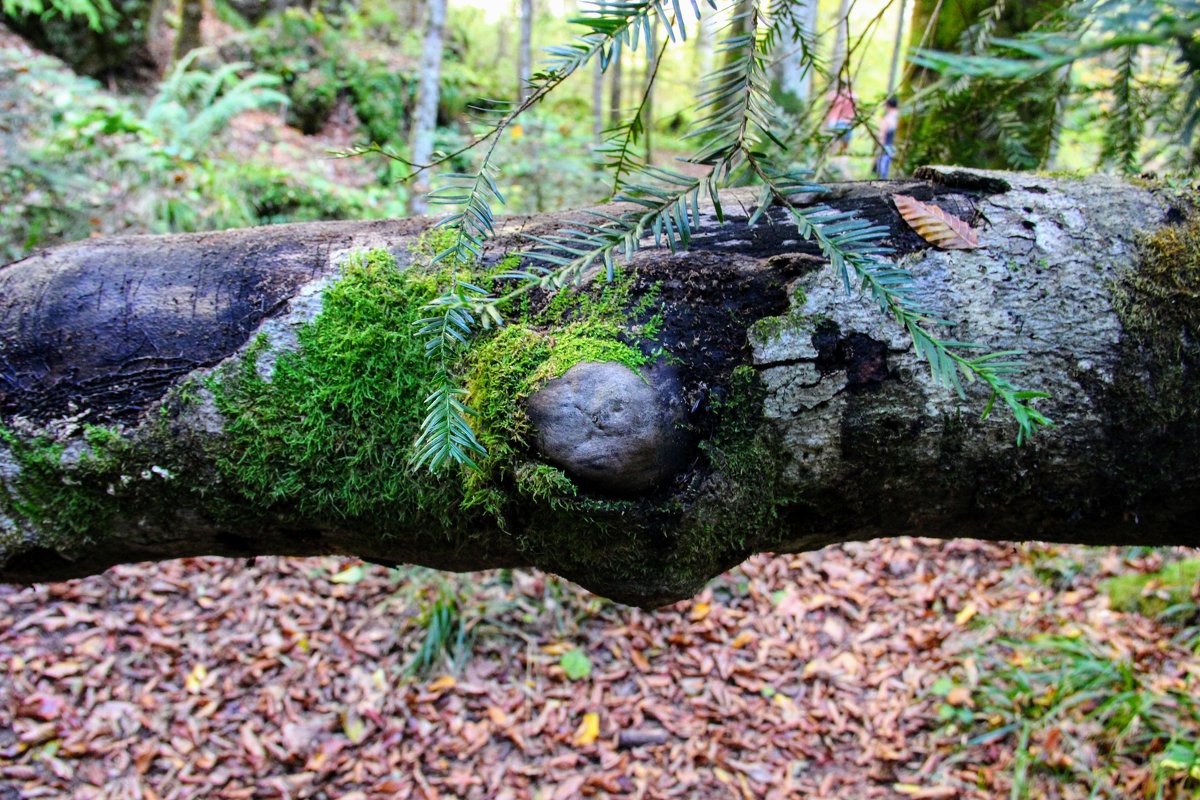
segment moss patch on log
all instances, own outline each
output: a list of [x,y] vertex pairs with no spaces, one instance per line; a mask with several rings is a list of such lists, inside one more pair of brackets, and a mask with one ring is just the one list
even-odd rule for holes
[[1172,477],[1192,474],[1191,465],[1200,446],[1200,410],[1193,401],[1200,378],[1200,213],[1194,208],[1178,221],[1142,235],[1139,239],[1139,264],[1113,287],[1113,305],[1124,327],[1121,345],[1121,358],[1102,406],[1111,409],[1111,434],[1119,444],[1119,455],[1111,471],[1133,479],[1120,481],[1125,486],[1144,486],[1139,473],[1169,476],[1157,485],[1140,490],[1139,496],[1125,498],[1126,513],[1140,518],[1168,512],[1200,487]]
[[422,342],[413,336],[413,324],[421,315],[421,307],[439,293],[437,275],[401,271],[386,251],[375,251],[350,259],[339,280],[324,292],[321,313],[297,332],[298,349],[276,353],[269,380],[258,369],[269,342],[261,336],[237,363],[217,373],[209,383],[225,421],[226,440],[216,458],[223,478],[250,503],[317,523],[361,525],[381,534],[441,529],[451,538],[462,533],[463,521],[456,513],[462,490],[450,475],[431,476],[408,468],[409,450],[424,414],[423,402],[437,367],[424,355]]
[[[13,521],[45,533],[46,544],[56,547],[82,546],[94,542],[109,530],[116,510],[115,494],[118,487],[124,488],[131,478],[122,479],[120,473],[121,437],[103,428],[89,427],[84,430],[82,442],[70,454],[62,443],[44,436],[36,436],[26,439],[7,429],[0,429],[0,440],[12,462],[12,477],[5,481],[0,499],[0,512]],[[4,541],[5,549],[12,549],[19,541]],[[9,537],[18,536],[16,530],[6,532]]]

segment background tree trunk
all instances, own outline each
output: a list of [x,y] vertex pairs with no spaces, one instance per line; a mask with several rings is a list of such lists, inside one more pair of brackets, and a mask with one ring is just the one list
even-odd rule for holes
[[518,66],[518,94],[521,101],[525,100],[529,93],[528,85],[532,72],[532,34],[534,7],[533,0],[520,0],[520,15]]
[[[582,364],[527,399],[534,426],[506,444],[511,470],[493,473],[469,495],[457,471],[431,477],[404,466],[423,409],[421,387],[396,395],[395,386],[425,361],[391,360],[412,349],[404,279],[388,267],[345,266],[351,252],[384,247],[404,266],[427,220],[298,224],[205,234],[87,240],[49,250],[0,269],[0,579],[33,582],[92,573],[115,563],[206,554],[353,554],[384,563],[411,562],[458,570],[537,564],[622,602],[651,606],[678,600],[755,551],[803,551],[839,541],[903,534],[1114,544],[1200,544],[1194,523],[1200,503],[1200,279],[1193,267],[1200,227],[1170,195],[1104,178],[1080,180],[930,168],[911,181],[837,186],[820,200],[888,227],[888,242],[916,278],[915,299],[958,323],[947,336],[1027,352],[1022,385],[1052,394],[1038,406],[1057,423],[1020,449],[1001,408],[982,421],[985,392],[969,385],[965,399],[935,384],[905,337],[866,302],[848,296],[784,215],[771,212],[752,230],[740,216],[722,227],[705,208],[688,252],[674,254],[647,241],[627,278],[660,318],[652,341],[635,315],[627,325],[629,340],[673,356],[608,404],[603,397],[625,368]],[[600,479],[554,443],[563,431],[607,442],[591,425],[620,419],[651,420],[654,480],[634,487],[634,464],[619,441],[592,449],[595,464],[616,465]],[[908,193],[980,224],[981,249],[933,251],[899,219],[889,196]],[[505,219],[484,260],[491,265],[526,234],[543,235],[579,215]],[[477,424],[494,433],[517,418],[490,416],[486,407]],[[726,196],[727,210],[751,205],[753,192]],[[344,466],[367,451],[378,454],[375,468]],[[567,331],[529,332],[556,347]],[[472,386],[495,375],[477,364]],[[572,399],[601,370],[606,380]]]
[[[428,0],[426,27],[417,95],[410,132],[410,160],[416,165],[425,165],[431,160],[440,94],[440,76],[443,46],[443,33],[446,16],[446,0]],[[409,185],[408,213],[415,215],[425,213],[427,209],[427,195],[430,188],[430,172],[425,172]]]
[[[942,94],[919,107],[905,107],[899,131],[901,163],[911,166],[927,163],[969,164],[976,167],[1033,169],[1046,165],[1051,154],[1061,98],[1069,87],[1068,82],[1041,79],[1026,84],[1000,83],[979,80],[951,94]],[[939,4],[934,0],[915,0],[909,47],[954,52],[981,52],[992,39],[1010,37],[1030,30],[1063,7],[1065,0],[1037,0],[1033,2],[1014,2],[1010,0],[964,0]],[[938,78],[925,69],[915,69],[903,94],[910,96]]]
[[622,97],[623,91],[622,76],[623,52],[618,50],[618,55],[609,67],[610,79],[609,122],[610,127],[617,127],[622,122]]
[[851,0],[841,0],[835,19],[835,38],[830,65],[831,73],[835,76],[839,75],[845,66],[845,62],[849,46],[849,17],[851,9]]
[[897,14],[897,25],[894,39],[892,55],[889,70],[888,88],[886,93],[890,98],[895,92],[898,84],[899,70],[901,61],[900,56],[902,50],[904,27],[907,20],[907,0],[901,0]]
[[779,50],[788,54],[776,61],[776,96],[783,107],[790,112],[799,112],[805,109],[810,99],[812,80],[812,70],[802,61],[803,50],[798,38],[802,38],[815,46],[818,0],[799,0],[795,3],[792,18],[798,25],[785,24],[783,39]]
[[202,46],[201,29],[201,24],[203,16],[203,0],[180,0],[179,11],[179,27],[177,32],[173,49],[173,62],[177,62],[182,59],[193,50]]

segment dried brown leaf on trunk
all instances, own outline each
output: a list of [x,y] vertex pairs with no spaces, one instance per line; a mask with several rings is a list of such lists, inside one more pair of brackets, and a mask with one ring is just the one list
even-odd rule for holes
[[976,249],[980,246],[977,233],[967,222],[945,211],[936,205],[923,203],[910,196],[897,194],[893,196],[896,207],[903,219],[926,241],[938,248],[948,250]]

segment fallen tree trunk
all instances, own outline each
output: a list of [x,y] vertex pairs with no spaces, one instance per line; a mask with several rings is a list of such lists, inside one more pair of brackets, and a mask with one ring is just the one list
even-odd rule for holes
[[[386,257],[350,255],[382,247],[404,265],[428,222],[315,223],[195,235],[91,240],[47,250],[1,269],[0,439],[0,580],[27,582],[81,576],[123,562],[201,555],[351,554],[382,563],[415,563],[451,570],[537,565],[622,602],[653,607],[691,595],[710,578],[756,551],[803,551],[836,542],[899,534],[1107,544],[1200,544],[1191,522],[1200,504],[1197,364],[1200,303],[1195,223],[1168,193],[1110,181],[929,169],[913,181],[839,186],[821,200],[890,226],[889,242],[914,274],[921,302],[959,323],[947,337],[1026,351],[1025,387],[1051,393],[1039,406],[1056,424],[1020,448],[1002,410],[980,419],[987,392],[969,385],[965,399],[935,383],[904,335],[865,300],[849,298],[815,252],[781,216],[701,225],[687,253],[646,248],[608,293],[557,305],[541,296],[458,366],[481,414],[476,426],[491,452],[480,474],[448,469],[434,476],[407,467],[423,408],[422,362],[409,327],[433,281],[395,271]],[[900,220],[889,196],[900,191],[978,221],[984,248],[950,253],[931,249]],[[493,264],[525,234],[548,232],[573,217],[563,214],[508,220],[483,264]]]

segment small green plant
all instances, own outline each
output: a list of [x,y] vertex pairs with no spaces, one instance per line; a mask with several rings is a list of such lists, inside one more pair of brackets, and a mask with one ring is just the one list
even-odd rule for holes
[[[1008,767],[1012,800],[1027,798],[1035,775],[1059,780],[1086,788],[1092,797],[1128,798],[1123,788],[1132,772],[1146,776],[1147,798],[1193,798],[1200,787],[1193,772],[1195,748],[1200,740],[1200,701],[1192,689],[1160,686],[1153,671],[1082,635],[1040,635],[1024,640],[1004,637],[976,653],[980,678],[970,693],[970,711],[961,704],[942,718],[966,735],[963,758],[975,747],[1004,741],[1013,751]],[[948,681],[943,687],[947,694],[952,690]]]
[[464,619],[459,596],[447,587],[443,586],[432,603],[428,605],[418,618],[418,624],[424,631],[422,642],[405,669],[406,674],[413,676],[427,674],[437,668],[445,666],[453,670],[458,669],[470,653],[471,639],[470,628]]
[[567,651],[560,656],[560,665],[569,680],[574,681],[582,680],[590,676],[592,671],[592,665],[591,661],[585,652],[577,647]]

